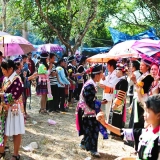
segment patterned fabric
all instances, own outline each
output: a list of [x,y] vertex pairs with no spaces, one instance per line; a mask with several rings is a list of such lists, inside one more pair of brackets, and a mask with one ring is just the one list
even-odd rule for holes
[[132,141],[137,140],[139,141],[138,148],[138,160],[159,160],[160,146],[160,126],[158,126],[153,130],[151,126],[150,126],[146,129],[141,129],[143,128],[135,129],[122,129],[121,132],[121,136],[124,140],[128,140]]
[[5,130],[5,125],[6,119],[8,112],[8,111],[11,107],[11,111],[14,116],[18,116],[19,109],[18,108],[18,104],[20,107],[20,109],[22,113],[24,112],[22,100],[23,85],[22,84],[21,78],[14,72],[9,78],[5,77],[2,84],[2,89],[4,93],[5,93],[0,106],[0,146],[3,146]]
[[97,147],[99,131],[103,134],[103,138],[106,139],[108,139],[108,135],[106,130],[96,119],[96,114],[100,112],[101,104],[101,102],[97,100],[95,96],[97,92],[96,89],[94,81],[91,79],[84,84],[84,85],[81,92],[80,99],[77,106],[76,111],[76,125],[78,132],[79,130],[79,135],[84,135],[84,137],[81,142],[86,148],[88,150],[93,151],[97,151]]

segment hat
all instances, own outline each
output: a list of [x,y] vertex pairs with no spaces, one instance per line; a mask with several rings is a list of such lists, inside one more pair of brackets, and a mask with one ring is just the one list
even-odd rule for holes
[[145,59],[141,59],[141,61],[145,63],[145,64],[149,66],[153,63],[150,61]]
[[128,71],[128,67],[125,65],[121,63],[119,63],[115,66],[117,66],[116,69],[117,70],[121,70],[123,72],[127,72]]
[[93,74],[97,74],[102,72],[102,65],[97,64],[93,66],[92,65],[91,72]]
[[80,63],[84,62],[88,57],[86,56],[82,56],[80,60]]
[[76,59],[75,58],[74,56],[70,56],[68,59],[68,62],[71,62]]
[[13,60],[15,63],[23,61],[21,60],[23,59],[19,57],[17,58],[16,58]]
[[45,52],[40,54],[40,58],[48,58],[49,56],[48,52]]

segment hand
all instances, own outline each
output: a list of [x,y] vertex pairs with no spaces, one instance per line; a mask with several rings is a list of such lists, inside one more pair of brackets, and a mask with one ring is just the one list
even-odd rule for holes
[[107,88],[106,87],[105,85],[101,84],[99,84],[99,87],[103,89]]
[[36,78],[38,75],[38,73],[36,72],[33,73],[33,78]]
[[103,112],[99,112],[96,117],[97,121],[98,121],[102,124],[105,124],[105,116]]
[[136,81],[136,77],[133,73],[130,78],[135,84]]
[[131,115],[132,109],[132,105],[128,108],[128,111]]
[[103,100],[102,99],[101,104],[107,104],[109,102],[107,100]]
[[117,108],[119,106],[115,104],[113,104],[112,108],[113,110]]

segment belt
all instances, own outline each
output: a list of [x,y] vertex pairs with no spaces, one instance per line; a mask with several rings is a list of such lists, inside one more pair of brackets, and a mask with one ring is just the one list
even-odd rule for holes
[[83,115],[83,117],[96,117],[96,115]]

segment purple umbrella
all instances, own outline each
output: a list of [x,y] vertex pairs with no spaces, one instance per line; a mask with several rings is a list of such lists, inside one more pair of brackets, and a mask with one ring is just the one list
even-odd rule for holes
[[26,54],[30,52],[35,50],[32,44],[29,42],[24,38],[19,36],[3,36],[5,37],[1,37],[0,40],[0,50],[3,54],[4,56],[8,56],[21,55]]
[[37,50],[39,52],[50,52],[51,53],[52,52],[63,51],[63,48],[57,44],[53,44],[49,43],[50,44],[44,44],[39,46]]

